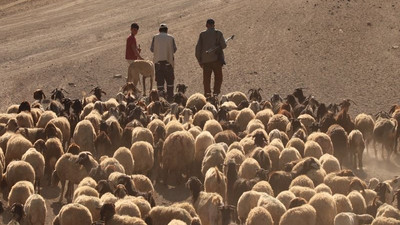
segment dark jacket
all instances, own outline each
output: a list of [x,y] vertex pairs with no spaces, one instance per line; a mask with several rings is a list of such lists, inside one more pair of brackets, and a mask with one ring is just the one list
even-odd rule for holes
[[[217,30],[214,28],[208,28],[208,29],[200,33],[198,41],[196,47],[195,55],[199,63],[201,64],[214,62],[218,60],[223,60],[223,53],[222,49],[225,49],[227,45],[226,46],[225,40],[221,31]],[[220,47],[218,49],[212,52],[208,53],[206,53],[206,51],[216,47]]]

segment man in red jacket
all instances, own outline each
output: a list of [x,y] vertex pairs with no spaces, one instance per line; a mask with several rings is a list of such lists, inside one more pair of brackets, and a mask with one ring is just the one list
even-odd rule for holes
[[138,24],[136,23],[132,23],[131,26],[131,35],[127,38],[126,49],[126,55],[125,57],[129,64],[130,64],[135,60],[143,60],[143,59],[140,55],[141,50],[139,44],[139,48],[137,45],[136,39],[135,37],[138,32],[139,28]]

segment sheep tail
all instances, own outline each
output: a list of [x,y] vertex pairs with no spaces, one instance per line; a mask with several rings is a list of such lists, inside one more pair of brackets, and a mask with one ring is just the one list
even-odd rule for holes
[[52,174],[51,180],[51,184],[54,186],[57,186],[60,180],[59,176],[58,175],[56,170],[54,170]]

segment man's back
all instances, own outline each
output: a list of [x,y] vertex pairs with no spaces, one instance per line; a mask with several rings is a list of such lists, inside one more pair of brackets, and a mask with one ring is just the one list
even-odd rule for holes
[[159,61],[167,61],[172,65],[174,65],[174,59],[173,55],[176,51],[177,50],[173,36],[172,36],[167,33],[161,32],[155,36],[154,35],[150,51],[151,50],[154,54],[153,62],[156,63]]
[[208,28],[208,29],[200,33],[199,39],[197,44],[196,47],[196,58],[197,58],[199,62],[204,63],[214,62],[218,60],[218,54],[217,56],[218,51],[214,51],[210,53],[206,53],[207,50],[214,48],[218,46],[222,49],[226,48],[226,45],[222,32],[216,29],[212,28]]

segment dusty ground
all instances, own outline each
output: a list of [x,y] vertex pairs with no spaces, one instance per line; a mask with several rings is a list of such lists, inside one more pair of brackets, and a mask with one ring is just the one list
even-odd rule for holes
[[[199,32],[203,30],[206,18],[213,17],[216,21],[216,27],[224,32],[226,38],[235,33],[235,40],[231,41],[225,52],[227,64],[224,68],[223,94],[237,89],[245,92],[250,88],[263,88],[263,98],[268,98],[274,93],[285,95],[297,87],[306,87],[305,94],[314,94],[321,102],[338,102],[343,98],[350,98],[358,104],[350,109],[352,115],[362,112],[373,114],[382,110],[387,111],[392,104],[399,103],[400,47],[400,22],[398,18],[399,2],[395,0],[376,1],[372,0],[339,0],[335,1],[319,0],[254,0],[250,1],[236,0],[150,0],[146,1],[132,0],[98,1],[89,0],[0,0],[0,76],[2,80],[0,88],[0,110],[5,111],[8,106],[26,100],[33,101],[32,92],[39,87],[47,94],[56,87],[62,87],[69,92],[68,97],[81,98],[95,86],[101,86],[110,97],[115,95],[125,80],[112,78],[117,74],[126,74],[127,64],[124,59],[125,43],[131,22],[139,22],[140,28],[137,40],[143,49],[142,56],[151,59],[149,48],[152,35],[158,32],[158,25],[162,22],[168,23],[170,33],[175,36],[178,49],[176,55],[176,83],[186,83],[189,87],[188,93],[202,92],[201,71],[194,56],[194,50]],[[384,179],[400,173],[398,166],[368,159],[365,171],[359,174],[364,177],[377,176]],[[159,203],[166,203],[187,198],[188,194],[183,187],[172,189],[156,187],[160,195]],[[58,195],[58,189],[45,188],[43,195],[49,200],[49,219],[61,207],[53,201]]]

